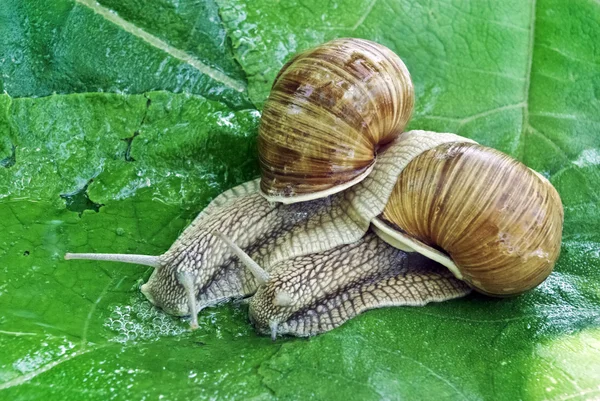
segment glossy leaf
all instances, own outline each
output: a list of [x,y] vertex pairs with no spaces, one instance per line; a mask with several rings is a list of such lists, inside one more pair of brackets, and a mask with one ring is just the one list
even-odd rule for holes
[[[591,0],[411,1],[274,2],[265,0],[167,1],[59,0],[52,2],[5,0],[0,6],[0,152],[0,396],[6,400],[266,399],[358,399],[535,400],[596,399],[600,394],[600,4]],[[247,307],[229,304],[201,311],[199,330],[189,333],[186,322],[153,309],[139,292],[139,285],[151,272],[142,266],[61,260],[65,252],[90,251],[159,254],[166,250],[189,221],[219,193],[258,174],[255,140],[261,108],[277,71],[292,54],[330,39],[347,36],[363,37],[385,44],[401,56],[411,71],[417,93],[416,108],[410,128],[455,132],[511,154],[548,177],[560,192],[566,212],[562,253],[554,273],[542,286],[518,298],[493,299],[478,295],[419,308],[391,308],[368,312],[330,332],[310,339],[270,339],[256,335],[247,320]]]

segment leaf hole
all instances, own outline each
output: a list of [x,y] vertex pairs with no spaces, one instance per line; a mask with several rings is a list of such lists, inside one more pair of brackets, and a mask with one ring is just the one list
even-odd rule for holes
[[93,181],[93,179],[90,179],[83,188],[77,190],[73,192],[59,195],[61,198],[65,200],[65,203],[67,210],[78,213],[80,218],[85,210],[91,210],[99,213],[99,210],[104,204],[97,203],[91,200],[88,195],[87,190],[89,186]]
[[11,150],[11,154],[8,156],[2,159],[0,159],[0,167],[5,168],[9,168],[15,165],[16,163],[16,146],[12,144]]

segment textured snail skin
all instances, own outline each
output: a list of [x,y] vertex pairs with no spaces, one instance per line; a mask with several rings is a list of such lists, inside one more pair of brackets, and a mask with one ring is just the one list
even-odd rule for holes
[[390,142],[401,134],[411,115],[414,101],[413,85],[408,71],[399,57],[383,45],[360,39],[337,39],[297,55],[284,66],[277,77],[263,109],[259,130],[258,145],[262,172],[261,189],[267,199],[287,203],[320,198],[342,190],[364,179],[372,168],[379,148]]
[[392,247],[370,232],[353,244],[340,246],[324,252],[295,258],[277,264],[272,268],[273,274],[265,286],[260,287],[250,302],[249,310],[250,318],[258,332],[273,336],[284,334],[299,336],[311,336],[331,330],[366,310],[390,306],[421,306],[430,302],[443,301],[463,296],[472,291],[465,283],[455,278],[447,269],[416,253],[408,254]]
[[[255,279],[239,262],[222,241],[213,234],[217,230],[225,234],[268,272],[277,263],[304,255],[317,254],[342,245],[354,243],[364,236],[369,228],[371,220],[382,213],[402,168],[421,152],[444,143],[469,140],[450,134],[418,132],[420,139],[417,143],[410,139],[416,134],[409,132],[394,140],[380,155],[371,175],[362,182],[347,190],[325,198],[288,205],[267,202],[260,194],[258,180],[248,182],[221,194],[188,226],[167,252],[159,257],[160,265],[142,287],[142,292],[154,304],[171,314],[181,316],[191,314],[187,292],[191,290],[197,302],[197,310],[228,299],[251,295],[256,291],[258,284]],[[184,287],[182,277],[189,284]]]
[[[223,241],[215,235],[215,231],[224,232],[267,271],[275,274],[274,279],[267,282],[267,289],[252,303],[251,314],[260,332],[266,332],[259,322],[280,321],[279,332],[301,336],[318,334],[336,327],[364,310],[393,305],[418,305],[462,296],[469,292],[468,288],[444,269],[418,256],[415,263],[402,252],[390,246],[372,234],[361,240],[368,228],[368,222],[356,223],[352,218],[357,215],[352,202],[363,197],[350,192],[337,194],[327,198],[291,205],[269,203],[258,193],[258,179],[241,185],[220,195],[208,206],[182,234],[167,252],[159,257],[160,265],[142,288],[144,295],[154,304],[170,314],[184,316],[228,299],[253,295],[260,287],[259,282],[237,259]],[[295,305],[293,318],[282,321],[280,308],[256,306],[274,289],[283,284],[285,289],[296,288],[300,292],[293,292],[292,297],[301,296],[304,303]],[[308,326],[314,317],[309,305],[315,306],[320,314],[318,325]],[[311,279],[298,283],[298,277],[307,277]],[[190,292],[196,305],[190,308]]]
[[278,262],[302,255],[318,253],[345,244],[353,243],[361,238],[369,228],[369,222],[361,218],[343,193],[326,198],[292,205],[270,203],[259,194],[259,180],[253,180],[225,192],[215,199],[184,231],[165,254],[159,256],[159,265],[141,289],[148,300],[168,313],[179,316],[189,315],[192,311],[188,301],[188,291],[193,291],[197,311],[225,300],[247,296],[255,292],[258,284],[256,280],[230,251],[226,244],[213,234],[218,231],[226,235],[267,271]]
[[330,230],[326,235],[321,231],[328,228],[327,222],[336,218],[337,200],[327,199],[286,207],[266,201],[258,192],[258,179],[243,184],[220,195],[188,226],[167,252],[159,257],[160,265],[141,289],[145,296],[154,304],[171,314],[181,316],[190,314],[187,290],[182,284],[182,277],[186,277],[197,301],[197,310],[228,299],[243,297],[255,293],[258,283],[255,279],[213,232],[218,231],[229,237],[268,271],[270,266],[278,261],[305,254],[318,252],[348,242],[357,241],[365,232],[361,230],[353,230],[352,236]]
[[524,165],[499,151],[476,144],[450,144],[442,145],[422,153],[406,166],[400,175],[382,217],[410,236],[447,253],[459,269],[463,279],[477,290],[490,295],[504,296],[519,294],[540,284],[551,272],[560,252],[563,217],[563,210],[559,195],[548,181]]

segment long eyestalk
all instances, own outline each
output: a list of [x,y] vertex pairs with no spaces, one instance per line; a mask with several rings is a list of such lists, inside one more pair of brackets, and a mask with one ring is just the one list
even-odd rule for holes
[[188,303],[191,320],[190,321],[190,326],[192,330],[199,328],[197,314],[198,316],[198,309],[196,300],[195,289],[195,280],[191,273],[183,272],[178,274],[178,278],[180,282],[184,288],[188,299]]
[[156,268],[160,267],[160,261],[158,256],[127,254],[114,254],[92,253],[66,253],[64,257],[67,260],[77,259],[105,261],[120,262],[144,265]]
[[228,245],[231,250],[248,269],[250,270],[257,280],[259,285],[264,285],[268,281],[270,277],[268,273],[259,265],[244,251],[226,236],[219,231],[214,231],[213,234],[217,236]]

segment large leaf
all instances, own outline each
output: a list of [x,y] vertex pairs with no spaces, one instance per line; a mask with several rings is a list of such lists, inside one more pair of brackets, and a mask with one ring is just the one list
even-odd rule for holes
[[[0,396],[8,400],[37,399],[316,399],[596,399],[600,394],[600,50],[600,3],[592,0],[486,0],[425,2],[388,0],[328,2],[316,1],[175,1],[57,0],[53,2],[4,0],[0,6],[0,129]],[[364,37],[388,45],[406,61],[416,86],[417,100],[411,127],[459,133],[512,154],[548,177],[561,194],[566,213],[562,254],[554,273],[542,286],[518,298],[497,300],[475,295],[460,300],[418,308],[392,308],[368,312],[335,330],[311,339],[281,339],[274,343],[255,334],[247,321],[245,305],[225,305],[200,313],[200,329],[189,333],[186,322],[152,309],[137,289],[151,271],[132,265],[61,261],[66,250],[158,254],[166,250],[185,226],[218,192],[258,175],[255,139],[260,110],[277,70],[293,53],[342,35]]]

